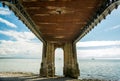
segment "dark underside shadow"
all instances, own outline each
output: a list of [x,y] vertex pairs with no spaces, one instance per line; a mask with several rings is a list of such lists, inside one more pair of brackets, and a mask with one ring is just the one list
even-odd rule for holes
[[28,76],[22,76],[20,77],[0,77],[0,81],[73,81],[73,79],[71,78],[66,77],[52,78],[40,78],[36,76],[30,76],[32,77]]

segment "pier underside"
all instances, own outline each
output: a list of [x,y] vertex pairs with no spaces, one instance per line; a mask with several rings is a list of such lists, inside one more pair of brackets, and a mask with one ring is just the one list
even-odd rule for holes
[[[77,60],[76,51],[76,45],[71,42],[67,42],[62,46],[60,47],[63,48],[64,52],[64,73],[63,71],[64,75],[64,76],[69,77],[77,78],[79,76],[79,72]],[[48,42],[47,41],[47,45],[44,45],[43,49],[42,64],[41,62],[40,76],[47,77],[45,76],[50,77],[54,77],[55,75],[55,63],[54,61],[55,57],[54,59],[55,55],[54,57],[55,53],[54,55],[56,46],[54,43]]]
[[[80,75],[80,73],[77,61],[76,48],[76,42],[79,40],[91,30],[96,25],[103,19],[105,19],[106,15],[110,13],[115,7],[116,9],[119,3],[120,5],[120,1],[118,0],[72,0],[1,0],[3,4],[3,6],[7,5],[24,24],[43,42],[43,50],[41,67],[40,72],[40,76],[45,77],[54,77],[55,75],[55,61],[54,63],[55,57],[55,49],[59,47],[62,48],[63,48],[64,54],[64,65],[63,70],[64,76],[76,78]],[[111,6],[109,5],[114,4]]]

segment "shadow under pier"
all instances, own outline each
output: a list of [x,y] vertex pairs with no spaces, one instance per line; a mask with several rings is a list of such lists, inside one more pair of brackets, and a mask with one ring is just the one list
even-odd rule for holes
[[47,78],[40,78],[36,76],[21,76],[17,77],[0,77],[0,81],[77,81],[73,79],[71,78],[65,77],[61,77]]

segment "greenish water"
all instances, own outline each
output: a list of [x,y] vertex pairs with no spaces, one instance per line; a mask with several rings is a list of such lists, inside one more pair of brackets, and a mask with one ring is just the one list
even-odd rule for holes
[[[108,59],[110,60],[78,60],[80,71],[80,77],[78,78],[96,78],[100,79],[113,80],[120,80],[120,60],[116,60],[112,59],[113,60]],[[41,60],[39,59],[0,59],[0,72],[30,72],[38,74],[39,72]],[[63,70],[63,63],[61,63],[61,59],[58,59],[56,63],[56,74],[59,75],[63,75],[63,72],[60,70]]]
[[37,73],[38,75],[39,71],[40,65],[40,60],[38,59],[0,59],[0,72],[28,72]]
[[84,78],[96,78],[108,80],[116,80],[116,81],[120,80],[120,60],[111,59],[107,60],[103,59],[105,60],[100,59],[102,60],[79,60],[79,66],[81,73],[81,77]]

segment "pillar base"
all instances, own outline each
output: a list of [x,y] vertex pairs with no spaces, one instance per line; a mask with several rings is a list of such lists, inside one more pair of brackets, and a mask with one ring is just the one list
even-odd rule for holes
[[48,77],[48,73],[46,72],[48,72],[46,67],[44,66],[43,68],[43,63],[41,63],[40,73],[40,77]]
[[78,68],[73,68],[69,67],[66,69],[64,69],[64,75],[65,77],[69,77],[77,79],[78,77],[79,75],[80,77],[80,73],[78,72],[80,72]]

